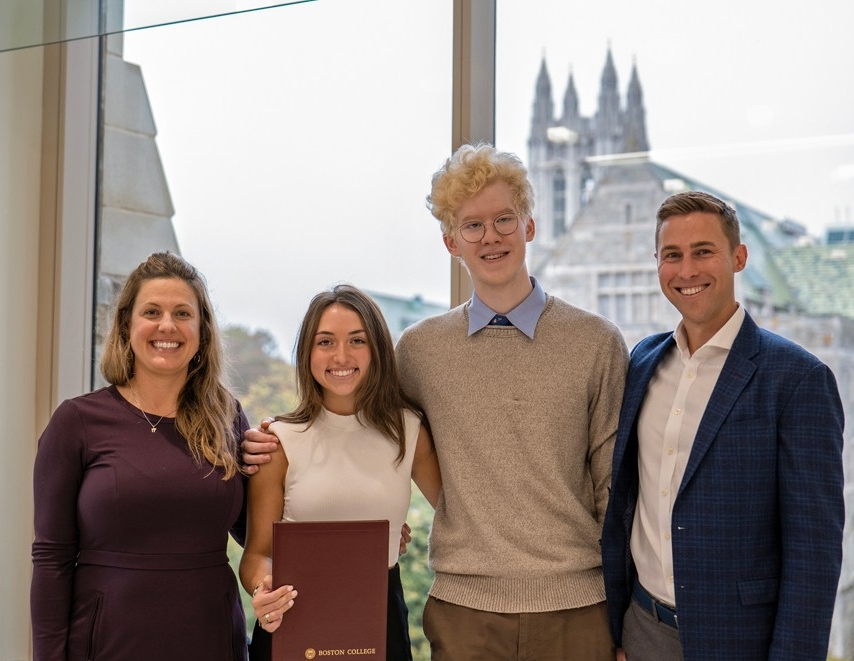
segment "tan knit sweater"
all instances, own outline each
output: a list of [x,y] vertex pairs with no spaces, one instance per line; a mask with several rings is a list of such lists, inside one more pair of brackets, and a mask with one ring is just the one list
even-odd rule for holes
[[397,354],[405,390],[424,408],[432,429],[444,483],[430,538],[430,564],[436,573],[430,594],[439,599],[476,609],[497,612],[540,612],[587,606],[604,600],[599,539],[606,506],[614,442],[628,358],[621,332],[609,321],[549,296],[532,341],[515,327],[488,327],[468,337],[467,304],[407,328],[398,343]]

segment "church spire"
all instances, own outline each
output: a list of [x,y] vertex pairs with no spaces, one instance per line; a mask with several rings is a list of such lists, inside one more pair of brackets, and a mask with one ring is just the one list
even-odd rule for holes
[[548,128],[552,124],[554,111],[553,107],[551,83],[546,64],[545,56],[543,56],[539,73],[537,79],[535,96],[532,113],[531,138],[533,140],[539,138],[545,139]]
[[645,109],[643,103],[643,96],[638,74],[636,62],[633,62],[632,72],[627,94],[624,133],[624,148],[625,152],[648,151],[649,147],[645,121]]
[[563,101],[563,124],[568,127],[575,127],[579,122],[579,103],[572,69],[570,69],[569,77]]
[[611,92],[616,93],[617,89],[617,75],[613,60],[611,47],[609,43],[606,55],[606,60],[601,79],[600,95],[606,92]]
[[622,146],[621,133],[621,112],[616,70],[613,61],[611,49],[609,44],[605,65],[601,79],[598,109],[596,119],[597,154],[610,154],[617,153]]

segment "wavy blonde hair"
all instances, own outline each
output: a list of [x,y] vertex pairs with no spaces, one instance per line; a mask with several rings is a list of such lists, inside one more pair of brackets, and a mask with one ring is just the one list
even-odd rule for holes
[[111,327],[106,339],[101,362],[101,371],[107,382],[119,386],[127,386],[134,373],[135,358],[130,341],[130,328],[132,311],[142,283],[155,279],[177,279],[186,283],[195,293],[200,311],[200,342],[198,352],[190,362],[186,381],[179,395],[175,426],[187,443],[191,455],[200,464],[203,460],[224,470],[224,480],[231,479],[239,470],[237,455],[238,440],[235,425],[238,412],[236,401],[227,388],[225,380],[225,357],[213,309],[202,274],[178,255],[168,252],[153,253],[130,274],[116,300]]
[[463,203],[488,185],[500,181],[508,185],[513,195],[515,210],[525,221],[532,215],[534,204],[534,192],[521,159],[513,153],[500,151],[488,143],[461,145],[433,176],[431,193],[426,197],[427,205],[434,217],[441,222],[443,234],[447,236],[453,232],[457,220],[455,214]]

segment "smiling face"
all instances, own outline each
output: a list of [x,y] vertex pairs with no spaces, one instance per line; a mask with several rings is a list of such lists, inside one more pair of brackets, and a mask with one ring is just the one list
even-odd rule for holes
[[715,214],[707,212],[693,212],[686,215],[673,215],[662,222],[658,234],[657,260],[660,285],[663,293],[682,315],[689,342],[689,348],[692,353],[710,339],[729,319],[738,307],[735,298],[735,274],[745,268],[747,257],[746,245],[741,244],[733,248],[723,230],[721,219]]
[[134,373],[137,378],[175,376],[186,378],[190,361],[198,352],[200,344],[200,314],[198,301],[195,292],[186,282],[177,278],[157,278],[144,281],[140,286],[132,309],[129,330],[130,343],[134,356]]
[[322,390],[323,404],[326,409],[340,415],[351,415],[355,412],[356,392],[367,376],[371,361],[371,352],[367,334],[360,316],[352,309],[346,306],[334,303],[323,311],[315,334],[310,356],[311,370],[312,376]]
[[[463,261],[470,275],[475,291],[488,305],[491,298],[512,299],[518,304],[530,291],[531,286],[525,261],[526,243],[533,240],[535,231],[533,218],[521,216],[515,231],[505,236],[498,232],[493,221],[508,214],[516,214],[512,191],[504,181],[498,181],[485,187],[461,204],[455,215],[456,221],[450,234],[444,236],[444,242],[449,252]],[[484,223],[485,233],[481,239],[473,243],[466,241],[460,234],[458,227],[475,222]]]

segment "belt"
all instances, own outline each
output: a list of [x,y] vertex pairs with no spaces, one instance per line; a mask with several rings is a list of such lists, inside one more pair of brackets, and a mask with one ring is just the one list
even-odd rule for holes
[[77,560],[77,565],[91,565],[127,569],[152,570],[184,570],[199,569],[228,564],[228,557],[225,550],[214,551],[195,554],[138,554],[92,549],[80,549]]
[[640,584],[636,577],[635,579],[632,593],[635,601],[645,610],[653,615],[657,620],[674,628],[678,628],[678,620],[676,610],[662,603],[649,594]]

